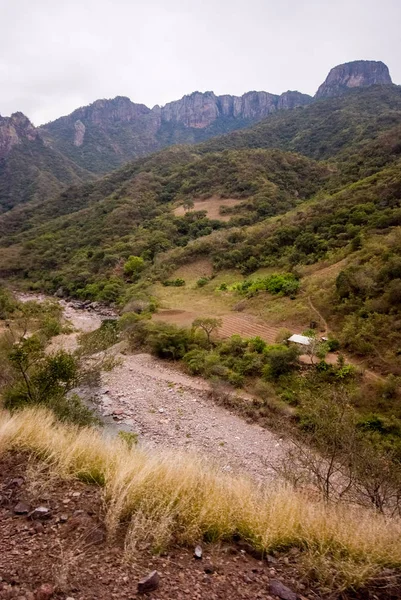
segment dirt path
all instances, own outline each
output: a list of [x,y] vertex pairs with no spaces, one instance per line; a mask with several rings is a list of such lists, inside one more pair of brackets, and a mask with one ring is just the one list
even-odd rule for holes
[[324,327],[324,335],[326,335],[329,333],[329,329],[327,321],[325,319],[321,313],[316,307],[313,303],[310,296],[308,296],[308,302],[311,308],[317,315],[321,321]]

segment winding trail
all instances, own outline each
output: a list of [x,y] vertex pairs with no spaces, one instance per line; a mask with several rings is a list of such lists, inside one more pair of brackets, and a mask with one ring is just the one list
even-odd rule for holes
[[308,302],[311,308],[317,315],[322,322],[324,327],[324,335],[328,334],[330,330],[327,322],[321,313],[313,303],[311,298],[312,297],[308,296]]

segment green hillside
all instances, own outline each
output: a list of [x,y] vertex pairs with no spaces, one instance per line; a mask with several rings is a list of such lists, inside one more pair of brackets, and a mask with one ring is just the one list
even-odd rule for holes
[[250,128],[206,141],[201,148],[205,152],[227,149],[256,148],[278,148],[289,151],[301,153],[317,160],[328,159],[343,151],[348,152],[349,146],[356,147],[360,143],[365,144],[379,134],[401,124],[401,86],[373,86],[366,89],[355,89],[340,97],[316,101],[308,106],[285,112],[279,112]]
[[31,201],[35,203],[59,194],[61,189],[76,184],[81,184],[85,181],[93,179],[95,177],[67,159],[61,154],[45,145],[41,139],[38,137],[32,141],[22,138],[18,144],[14,146],[8,156],[0,161],[0,211],[4,212],[20,204],[24,204]]
[[[319,291],[314,295],[333,328],[352,352],[365,356],[375,356],[378,344],[388,351],[390,363],[398,364],[398,350],[401,346],[398,323],[399,315],[398,229],[401,223],[401,164],[400,160],[401,90],[397,87],[379,86],[351,92],[343,97],[319,101],[305,108],[278,113],[253,128],[217,138],[199,146],[177,146],[134,162],[95,182],[69,188],[59,196],[34,206],[19,206],[0,217],[2,253],[0,266],[3,276],[18,278],[50,293],[61,289],[63,293],[81,298],[122,304],[137,293],[147,293],[150,283],[170,278],[176,268],[201,258],[210,261],[214,274],[234,269],[242,278],[262,269],[278,269],[301,277],[300,292],[309,293],[308,283],[302,279],[311,266],[345,260],[347,267],[325,286],[324,298]],[[202,199],[212,199],[217,210],[227,197],[233,201],[211,217],[202,208]],[[134,275],[126,265],[130,256],[140,256],[143,267]]]

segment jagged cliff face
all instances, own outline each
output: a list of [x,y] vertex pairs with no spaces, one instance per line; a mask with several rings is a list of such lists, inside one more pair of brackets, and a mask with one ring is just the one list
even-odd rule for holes
[[314,98],[322,98],[336,96],[340,95],[350,88],[367,87],[374,85],[390,85],[392,82],[388,68],[382,61],[368,61],[360,60],[336,66],[330,72],[324,83],[320,86]]
[[188,127],[200,129],[210,127],[218,118],[225,117],[253,121],[262,119],[277,110],[294,108],[308,104],[313,100],[310,96],[296,92],[287,92],[279,96],[264,92],[251,91],[240,97],[229,95],[216,96],[213,92],[202,93],[198,92],[185,96],[180,100],[169,103],[160,109],[160,122],[175,122]]
[[192,143],[206,139],[216,132],[222,133],[227,132],[262,119],[275,111],[290,109],[308,104],[313,100],[310,96],[293,91],[286,92],[280,96],[262,92],[251,91],[240,97],[229,95],[216,96],[213,92],[195,92],[177,101],[171,102],[162,107],[156,105],[151,109],[141,104],[135,104],[125,97],[117,97],[111,100],[99,100],[40,128],[40,133],[47,142],[86,169],[101,173],[112,169],[129,160],[161,148],[172,143]]
[[27,117],[20,112],[18,112],[11,115],[11,117],[0,117],[0,160],[6,158],[9,154],[14,146],[21,144],[24,140],[31,141],[35,140],[39,134]]

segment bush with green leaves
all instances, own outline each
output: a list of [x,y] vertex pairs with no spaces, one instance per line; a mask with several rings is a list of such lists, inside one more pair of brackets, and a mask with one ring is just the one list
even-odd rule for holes
[[272,379],[275,380],[282,376],[292,372],[298,368],[299,362],[298,364],[299,350],[295,346],[275,345],[266,348],[265,353],[267,363],[263,371],[263,376],[268,380]]
[[137,279],[145,267],[145,262],[143,258],[139,256],[134,256],[132,254],[124,264],[124,275],[132,279]]
[[261,291],[266,291],[272,294],[287,296],[294,296],[298,291],[300,283],[297,277],[290,273],[285,273],[281,274],[273,274],[266,277],[248,280],[233,285],[232,288],[237,291],[248,296],[252,296]]
[[181,278],[177,278],[173,280],[167,280],[163,281],[163,285],[167,287],[180,287],[185,286],[185,280]]
[[78,357],[71,353],[61,350],[51,354],[45,353],[45,345],[37,334],[26,338],[22,338],[10,346],[6,357],[11,367],[9,380],[3,391],[4,406],[10,410],[20,409],[32,404],[41,404],[52,409],[59,419],[75,422],[79,425],[89,425],[97,421],[90,410],[84,406],[79,397],[71,392],[77,385],[80,379],[80,368]]
[[12,294],[4,287],[0,285],[0,319],[8,319],[15,311],[17,307],[17,302],[14,298]]
[[200,288],[205,286],[210,280],[210,278],[208,277],[203,276],[198,279],[196,283],[196,287]]
[[90,332],[82,333],[79,337],[79,341],[81,352],[85,355],[91,355],[104,350],[116,344],[119,340],[119,323],[117,319],[104,319],[99,328]]
[[149,322],[146,339],[146,344],[150,351],[158,357],[176,360],[181,359],[188,351],[192,342],[192,335],[191,331],[171,324],[161,323],[153,323]]

